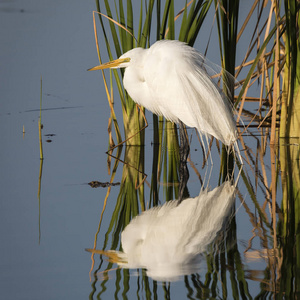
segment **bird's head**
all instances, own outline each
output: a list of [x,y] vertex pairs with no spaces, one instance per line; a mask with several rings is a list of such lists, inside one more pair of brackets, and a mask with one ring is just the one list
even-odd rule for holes
[[106,250],[88,249],[84,249],[88,252],[90,252],[94,254],[98,254],[106,256],[109,262],[112,263],[116,263],[120,266],[125,266],[128,264],[126,254],[123,253],[123,252],[111,250],[106,251]]
[[121,56],[120,58],[103,64],[93,67],[89,69],[88,70],[88,71],[101,70],[109,68],[114,68],[112,69],[119,68],[124,68],[128,66],[130,62],[130,57],[123,57]]
[[109,68],[115,69],[118,68],[124,68],[128,67],[128,66],[139,62],[142,60],[144,49],[140,48],[135,48],[128,51],[119,57],[118,59],[102,64],[89,69],[88,70],[88,71],[101,70]]

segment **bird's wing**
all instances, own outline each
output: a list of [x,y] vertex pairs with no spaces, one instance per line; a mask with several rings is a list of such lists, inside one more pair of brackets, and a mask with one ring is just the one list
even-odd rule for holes
[[183,242],[186,246],[186,251],[189,253],[198,253],[204,251],[209,244],[214,240],[217,234],[222,228],[224,222],[230,213],[233,202],[234,204],[235,188],[229,181],[211,191],[204,190],[200,192],[197,202],[197,206],[194,210],[194,218],[186,225],[191,229],[190,233]]
[[169,47],[176,45],[169,41],[164,43],[163,42],[154,44],[148,51],[147,56],[144,61],[144,76],[145,80],[151,100],[159,113],[169,120],[177,123],[181,120],[190,127],[195,127],[195,124],[189,120],[191,115],[190,108],[186,104],[187,100],[184,96],[184,91],[180,77],[178,75],[176,64],[182,64],[180,55],[179,55],[178,51],[174,51],[173,47]]
[[203,65],[203,57],[194,49],[184,44],[177,41],[167,41],[155,44],[149,50],[144,62],[144,76],[150,97],[155,104],[158,112],[171,121],[176,122],[180,120],[188,126],[197,128],[202,133],[207,133],[216,137],[226,144],[230,144],[232,139],[235,141],[236,129],[231,109],[224,97],[216,85],[212,82]]
[[189,254],[184,251],[184,246],[181,242],[191,229],[187,227],[188,220],[191,218],[195,207],[197,203],[193,198],[188,199],[189,204],[186,208],[188,209],[183,209],[178,206],[178,201],[170,201],[161,207],[158,211],[156,218],[151,227],[148,228],[148,232],[144,244],[142,255],[142,261],[144,261],[145,265],[165,265],[172,264],[172,262],[182,263],[187,261]]
[[149,238],[149,233],[158,221],[159,220],[163,220],[165,216],[167,216],[169,211],[174,207],[176,207],[177,203],[176,201],[169,201],[164,205],[160,207],[155,207],[150,209],[135,217],[131,221],[125,228],[121,235],[122,249],[127,253],[131,251],[138,245],[142,245],[146,242],[144,241]]
[[122,233],[121,237],[123,250],[131,260],[131,265],[135,264],[146,268],[151,265],[169,263],[176,258],[182,262],[186,260],[186,257],[181,244],[182,238],[191,230],[186,226],[194,210],[193,207],[197,204],[194,199],[190,199],[187,209],[179,209],[178,202],[176,201],[170,201],[160,207],[156,207],[144,212],[132,220],[126,227]]
[[201,132],[210,134],[228,145],[235,141],[237,132],[236,127],[231,108],[226,97],[212,81],[203,66],[199,65],[199,60],[194,59],[194,61],[189,61],[189,71],[180,73],[180,79],[182,88],[184,89],[185,95],[188,100],[187,105],[193,117],[195,123],[195,127]]

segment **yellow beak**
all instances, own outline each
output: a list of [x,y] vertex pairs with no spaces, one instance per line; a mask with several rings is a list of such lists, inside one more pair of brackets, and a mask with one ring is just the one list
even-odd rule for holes
[[130,58],[124,58],[120,59],[117,59],[100,65],[93,67],[87,70],[89,71],[100,70],[110,68],[117,67],[122,63],[131,61],[130,60]]
[[108,259],[109,262],[116,263],[127,263],[127,262],[123,260],[118,256],[118,252],[112,250],[110,251],[101,250],[93,249],[84,249],[87,251],[94,254],[98,254],[105,255]]

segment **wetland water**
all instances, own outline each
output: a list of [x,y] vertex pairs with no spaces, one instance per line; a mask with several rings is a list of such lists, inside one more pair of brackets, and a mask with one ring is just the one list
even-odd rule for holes
[[[114,173],[113,168],[116,160],[112,157],[110,168],[107,160],[108,139],[107,128],[109,109],[100,74],[86,72],[97,60],[92,23],[93,2],[67,1],[60,5],[43,1],[28,1],[25,8],[23,1],[6,2],[0,1],[2,49],[0,53],[1,102],[0,125],[2,144],[0,149],[1,167],[0,253],[1,257],[0,280],[1,299],[110,299],[114,298],[183,299],[227,298],[241,297],[251,299],[260,295],[273,298],[275,289],[283,291],[279,280],[275,281],[275,272],[272,268],[274,259],[278,258],[277,278],[284,275],[280,263],[285,263],[287,273],[291,271],[291,280],[299,280],[299,269],[293,267],[293,253],[287,253],[285,246],[288,242],[291,249],[295,247],[293,241],[281,241],[280,253],[274,253],[271,221],[265,189],[256,180],[251,168],[245,167],[255,192],[254,199],[241,179],[234,204],[235,217],[226,222],[226,231],[219,232],[219,239],[198,256],[192,273],[171,282],[155,281],[145,269],[116,269],[118,264],[109,264],[104,256],[92,255],[84,249],[89,248],[119,250],[119,237],[124,225],[135,215],[153,205],[152,165],[156,146],[152,144],[152,116],[148,114],[149,126],[146,130],[146,147],[122,147],[119,158],[134,165],[138,156],[144,161],[144,172],[147,176],[142,196],[135,188],[134,178],[144,177],[129,166],[119,161]],[[205,179],[210,178],[208,186],[213,191],[218,185],[219,157],[217,151],[213,151],[214,165],[201,169],[202,155],[194,130],[188,129],[193,138],[191,146],[190,178],[187,189],[191,198],[197,197],[202,186],[197,171]],[[42,112],[44,161],[40,164],[39,153],[38,128],[41,75],[43,80]],[[174,188],[161,178],[158,184],[159,205],[174,197]],[[114,175],[113,182],[121,185],[92,188],[87,184],[92,181],[109,182]],[[258,145],[249,136],[245,136],[246,145],[253,147],[254,158]],[[270,175],[270,159],[268,149],[264,157],[266,174]],[[282,195],[279,187],[276,200],[280,209]],[[173,150],[162,145],[162,150],[167,149],[169,156]]]

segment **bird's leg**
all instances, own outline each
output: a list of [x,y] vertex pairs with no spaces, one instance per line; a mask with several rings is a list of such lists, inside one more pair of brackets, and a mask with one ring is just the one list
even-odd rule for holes
[[179,176],[179,181],[180,179],[179,186],[179,196],[178,200],[180,204],[183,199],[183,193],[189,178],[189,172],[187,166],[187,160],[189,153],[190,150],[188,138],[185,131],[183,123],[179,120],[179,126],[180,144],[179,153],[180,157]]

